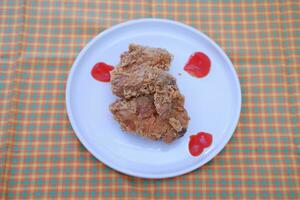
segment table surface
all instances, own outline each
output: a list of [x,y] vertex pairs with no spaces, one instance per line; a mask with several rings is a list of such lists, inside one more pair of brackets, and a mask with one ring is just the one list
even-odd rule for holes
[[[119,198],[155,199],[162,198],[182,199],[187,198],[244,198],[293,199],[300,198],[300,146],[299,142],[300,104],[300,1],[234,1],[169,1],[163,0],[141,1],[114,1],[72,0],[63,1],[55,0],[46,1],[22,0],[1,0],[0,5],[0,168],[0,197],[13,199],[28,198]],[[80,143],[73,132],[66,114],[64,94],[68,72],[76,56],[89,40],[99,33],[115,24],[132,19],[153,17],[171,19],[185,23],[196,28],[206,34],[218,43],[230,57],[238,73],[242,89],[243,102],[240,121],[233,137],[222,152],[209,163],[197,170],[186,175],[174,178],[161,180],[149,180],[130,177],[119,173],[107,167],[92,156]]]

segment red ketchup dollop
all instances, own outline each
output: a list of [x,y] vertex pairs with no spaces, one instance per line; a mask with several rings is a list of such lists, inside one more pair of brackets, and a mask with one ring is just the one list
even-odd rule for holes
[[111,72],[114,68],[114,67],[103,62],[98,62],[100,63],[96,63],[92,69],[91,74],[93,77],[95,79],[102,82],[110,82],[110,70]]
[[203,152],[204,148],[205,148],[209,147],[212,143],[212,141],[213,139],[211,134],[203,132],[200,132],[195,135],[191,135],[190,137],[189,146],[189,151],[192,156],[198,156]]
[[202,52],[196,52],[192,55],[191,55],[186,65],[184,66],[184,70],[186,71],[191,75],[200,78],[205,76],[209,73],[211,65],[211,62],[208,56]]

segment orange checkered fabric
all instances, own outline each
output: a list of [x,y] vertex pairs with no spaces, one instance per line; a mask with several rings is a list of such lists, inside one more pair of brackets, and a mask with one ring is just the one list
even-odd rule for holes
[[[300,138],[299,134],[300,114],[300,2],[295,0],[281,1],[272,0],[264,1],[240,0],[207,1],[163,0],[141,1],[43,0],[1,0],[0,5],[0,164],[0,196],[4,199],[72,198],[143,199],[198,199],[202,198],[233,199],[300,199]],[[149,180],[130,177],[119,173],[107,167],[92,156],[80,143],[74,134],[66,115],[64,92],[68,72],[76,56],[88,41],[102,31],[115,24],[131,19],[152,17],[173,19],[194,27],[208,35],[220,45],[230,57],[238,73],[242,88],[243,102],[240,121],[233,137],[222,152],[206,165],[195,171],[179,177],[161,180]]]

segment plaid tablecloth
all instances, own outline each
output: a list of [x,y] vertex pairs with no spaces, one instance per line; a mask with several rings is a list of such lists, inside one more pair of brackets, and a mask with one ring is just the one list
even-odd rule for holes
[[[138,1],[48,0],[0,0],[0,167],[0,197],[13,199],[38,198],[122,198],[153,199],[162,198],[179,199],[192,198],[196,199],[209,198],[239,198],[300,199],[300,143],[299,129],[300,119],[300,1],[295,0],[285,1],[228,1],[168,1],[164,0]],[[162,180],[149,180],[130,177],[116,172],[95,159],[80,143],[74,134],[67,117],[64,98],[65,86],[68,72],[76,56],[88,41],[100,32],[113,25],[130,19],[151,17],[172,19],[191,25],[211,37],[224,49],[231,59],[238,73],[242,87],[243,105],[239,124],[233,137],[223,151],[209,163],[197,170],[184,176]]]

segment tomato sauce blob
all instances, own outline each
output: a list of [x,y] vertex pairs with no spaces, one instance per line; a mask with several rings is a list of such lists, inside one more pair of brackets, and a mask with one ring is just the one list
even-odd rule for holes
[[114,68],[114,67],[103,62],[98,62],[100,63],[96,63],[92,69],[91,74],[93,78],[101,82],[110,82],[110,70],[111,72]]
[[190,137],[189,146],[189,151],[192,156],[198,156],[203,152],[204,148],[206,148],[210,146],[212,144],[213,138],[211,134],[203,132],[200,132],[195,135],[191,135]]
[[184,66],[184,70],[186,71],[191,75],[200,78],[205,76],[209,73],[211,65],[211,62],[208,56],[202,52],[196,52],[192,55],[191,55],[186,65]]

